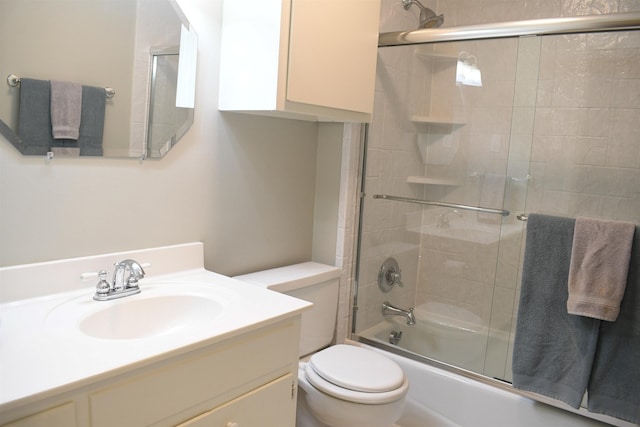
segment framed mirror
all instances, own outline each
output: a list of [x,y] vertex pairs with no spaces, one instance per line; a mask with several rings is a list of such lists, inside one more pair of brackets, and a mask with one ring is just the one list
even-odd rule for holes
[[[197,54],[197,37],[175,0],[1,0],[0,5],[0,75],[8,79],[0,84],[0,132],[24,155],[80,155],[112,157],[158,158],[164,156],[187,131],[193,122],[193,96],[195,89],[195,65]],[[103,121],[100,150],[83,150],[83,126],[91,121],[83,119],[79,138],[60,141],[54,137],[54,142],[36,144],[29,137],[37,126],[44,134],[49,122],[54,94],[31,110],[32,101],[26,102],[20,98],[30,95],[34,82],[41,83],[40,90],[50,81],[70,82],[82,86],[81,108],[83,117],[92,117],[91,103],[84,97],[89,88],[111,88],[114,96],[108,97],[105,89]],[[59,149],[72,147],[81,146],[76,150]]]

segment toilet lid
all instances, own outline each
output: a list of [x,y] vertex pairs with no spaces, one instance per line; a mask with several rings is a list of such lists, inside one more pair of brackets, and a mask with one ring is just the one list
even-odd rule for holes
[[342,388],[359,392],[376,393],[390,392],[401,387],[405,381],[404,373],[396,363],[380,354],[357,346],[340,344],[328,348],[313,355],[309,362],[310,367],[323,379]]

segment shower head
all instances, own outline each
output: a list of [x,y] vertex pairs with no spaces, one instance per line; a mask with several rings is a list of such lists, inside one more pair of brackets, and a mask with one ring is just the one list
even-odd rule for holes
[[402,0],[404,9],[407,10],[414,4],[420,9],[420,23],[419,28],[429,28],[440,27],[444,22],[444,14],[437,15],[430,9],[421,4],[418,0]]

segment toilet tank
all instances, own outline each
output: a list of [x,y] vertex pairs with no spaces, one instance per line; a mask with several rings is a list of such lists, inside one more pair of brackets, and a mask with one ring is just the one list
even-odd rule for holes
[[307,355],[331,344],[334,334],[338,303],[340,270],[335,267],[313,262],[307,262],[299,264],[291,265],[233,277],[250,284],[259,286],[310,302],[314,304],[312,308],[302,313],[301,328],[300,357]]

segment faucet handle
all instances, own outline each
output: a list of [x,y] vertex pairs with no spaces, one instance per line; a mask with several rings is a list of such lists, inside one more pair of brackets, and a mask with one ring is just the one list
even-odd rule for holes
[[97,273],[99,277],[99,281],[97,285],[96,286],[96,295],[105,295],[109,293],[111,289],[111,287],[107,281],[106,280],[107,273],[106,270],[102,270]]
[[402,288],[404,287],[404,284],[401,279],[401,271],[399,270],[397,271],[390,271],[389,274],[391,279],[391,283],[397,285]]

